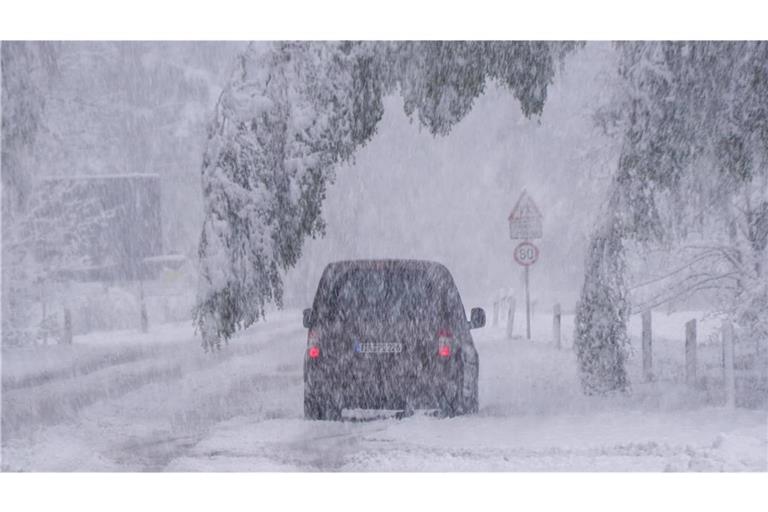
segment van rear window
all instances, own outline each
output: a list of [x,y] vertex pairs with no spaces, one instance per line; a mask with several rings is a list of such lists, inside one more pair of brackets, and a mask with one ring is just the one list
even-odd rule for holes
[[383,269],[352,269],[337,276],[317,305],[316,309],[323,320],[343,320],[347,318],[388,320],[392,321],[433,319],[443,321],[448,320],[456,306],[449,301],[451,294],[446,285],[423,271],[399,268]]

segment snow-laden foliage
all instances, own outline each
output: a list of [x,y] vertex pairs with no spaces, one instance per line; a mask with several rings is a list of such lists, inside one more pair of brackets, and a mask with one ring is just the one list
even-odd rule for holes
[[50,307],[57,301],[57,296],[69,281],[68,273],[94,264],[83,250],[92,244],[96,233],[104,230],[112,211],[105,208],[98,199],[84,198],[74,183],[58,183],[33,181],[32,193],[27,197],[24,210],[15,213],[13,222],[7,222],[3,231],[3,315],[2,341],[4,345],[23,345],[56,335],[60,325],[59,311]]
[[619,72],[623,80],[622,97],[610,114],[623,136],[623,148],[618,168],[616,193],[622,198],[615,208],[626,213],[627,227],[637,240],[675,240],[684,235],[701,220],[702,210],[713,210],[714,214],[727,216],[729,199],[744,192],[743,187],[765,176],[768,154],[768,45],[758,42],[702,43],[655,43],[623,43],[618,46],[621,57]]
[[[767,337],[763,319],[768,317],[765,270],[768,199],[768,44],[761,42],[642,42],[618,44],[622,87],[613,108],[600,112],[598,118],[624,142],[609,200],[610,215],[619,215],[622,227],[611,233],[632,241],[637,251],[660,250],[677,257],[655,277],[639,285],[639,309],[646,309],[680,297],[712,289],[719,300],[719,309],[751,329],[751,336]],[[589,359],[602,357],[598,352],[581,349],[582,367],[589,366]],[[595,280],[590,270],[602,256],[592,253],[584,280]],[[576,343],[587,348],[594,342],[580,333]],[[603,315],[621,321],[613,314],[614,305],[606,305]],[[581,302],[588,301],[586,285]],[[624,342],[618,337],[614,342],[615,346]],[[597,230],[594,240],[604,236]]]
[[630,311],[625,275],[626,261],[622,238],[616,231],[621,228],[618,220],[614,219],[592,237],[587,257],[584,286],[576,309],[575,338],[575,348],[579,364],[582,388],[588,394],[627,390],[629,383],[625,366],[629,353],[629,342],[627,327]]
[[206,126],[232,65],[233,57],[246,45],[235,43],[208,43],[180,42],[160,44],[142,41],[126,42],[64,42],[59,46],[58,76],[46,91],[47,102],[43,119],[46,129],[36,146],[36,153],[42,157],[40,163],[41,174],[65,177],[74,175],[148,173],[159,174],[163,191],[162,206],[164,248],[169,252],[184,254],[193,259],[197,248],[203,209],[199,180],[191,177],[199,173],[200,149],[206,140]]
[[519,103],[524,116],[530,117],[541,113],[547,96],[547,88],[552,82],[558,64],[563,56],[574,48],[575,44],[565,43],[555,44],[543,42],[493,42],[481,41],[423,42],[395,43],[393,49],[388,55],[394,64],[388,76],[394,78],[404,99],[406,114],[415,117],[434,134],[445,134],[472,109],[475,99],[483,93],[488,80],[494,81],[510,89]]
[[200,245],[201,269],[198,323],[207,342],[230,336],[237,328],[249,325],[262,315],[267,302],[282,303],[281,272],[298,261],[304,238],[322,233],[323,227],[320,211],[327,183],[332,177],[334,165],[351,156],[355,148],[369,138],[381,114],[381,94],[372,78],[369,54],[362,51],[364,47],[344,44],[279,43],[265,47],[253,45],[239,57],[239,70],[220,98],[203,163],[203,180],[206,214]]
[[44,42],[1,42],[0,47],[2,74],[2,128],[1,161],[3,196],[3,216],[13,215],[16,209],[22,207],[30,189],[30,175],[35,159],[34,145],[43,127],[42,119],[46,105],[44,90],[49,80],[57,71],[57,44]]
[[[27,210],[39,208],[39,201],[32,198],[44,177],[72,178],[87,175],[151,173],[161,175],[163,246],[166,252],[194,256],[203,212],[198,180],[188,178],[200,164],[199,148],[205,141],[205,127],[233,58],[246,45],[238,43],[196,43],[108,42],[2,42],[2,111],[3,305],[3,319],[9,318],[10,303],[26,305],[10,306],[30,317],[26,324],[34,331],[44,297],[53,291],[32,252],[22,257],[18,251],[31,249],[28,226],[35,214]],[[75,330],[88,325],[122,325],[120,315],[90,323],[80,319],[94,317],[94,313],[74,316]],[[120,304],[98,304],[98,311],[120,311]],[[80,300],[73,287],[67,291],[70,304]],[[77,235],[64,228],[57,236],[62,239]],[[62,198],[51,196],[51,208]],[[186,292],[193,301],[195,287]],[[128,291],[130,283],[118,283]],[[191,267],[187,275],[197,277]]]
[[16,265],[30,255],[33,234],[22,220],[29,217],[24,215],[32,188],[32,173],[38,159],[34,147],[44,127],[43,118],[46,105],[44,91],[50,78],[57,73],[57,45],[52,43],[34,42],[1,42],[0,46],[2,77],[2,115],[0,165],[2,173],[2,305],[3,341],[22,342],[35,336],[35,330],[28,330],[33,317],[30,310],[34,301],[35,276],[39,276],[35,269],[26,268]]
[[203,335],[205,348],[216,345],[263,315],[266,303],[282,304],[282,273],[297,263],[305,238],[323,233],[322,206],[327,185],[333,181],[335,166],[348,159],[373,135],[383,112],[382,97],[394,91],[405,97],[405,110],[436,134],[444,134],[470,111],[474,100],[483,92],[486,80],[495,80],[510,88],[527,116],[540,114],[559,59],[575,46],[569,43],[413,42],[383,43],[282,43],[250,46],[239,58],[239,67],[219,99],[202,168],[205,216],[200,245],[200,282],[195,320]]

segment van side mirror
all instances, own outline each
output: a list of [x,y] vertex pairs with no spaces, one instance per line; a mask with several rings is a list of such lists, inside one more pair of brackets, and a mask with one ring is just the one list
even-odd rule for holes
[[470,318],[470,329],[480,328],[485,326],[486,321],[486,317],[485,312],[482,308],[472,308]]
[[304,309],[303,312],[303,326],[306,328],[310,328],[312,324],[312,309]]

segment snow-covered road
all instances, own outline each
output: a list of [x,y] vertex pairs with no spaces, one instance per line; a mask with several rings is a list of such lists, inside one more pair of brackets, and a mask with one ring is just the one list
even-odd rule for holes
[[303,420],[301,363],[306,336],[297,311],[273,313],[268,321],[238,335],[221,353],[204,355],[188,325],[158,326],[148,336],[134,333],[99,333],[76,339],[72,347],[55,346],[3,351],[2,469],[6,471],[198,471],[497,471],[609,471],[766,470],[768,432],[765,411],[695,406],[685,391],[663,382],[636,386],[630,396],[607,398],[584,397],[580,392],[573,353],[541,343],[505,340],[501,329],[487,328],[474,332],[480,358],[480,413],[472,416],[442,420],[419,412],[401,420],[392,414],[346,413],[343,422],[312,422]]

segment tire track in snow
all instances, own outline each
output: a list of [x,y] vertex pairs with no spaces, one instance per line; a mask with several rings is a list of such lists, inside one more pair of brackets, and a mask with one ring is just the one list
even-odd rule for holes
[[[3,394],[3,447],[4,469],[38,469],[40,464],[33,460],[13,460],[38,451],[34,444],[46,442],[47,438],[59,439],[77,436],[72,444],[92,445],[108,459],[125,463],[125,470],[160,470],[171,460],[193,445],[212,424],[242,413],[253,413],[253,397],[265,390],[277,390],[300,385],[301,377],[286,371],[265,371],[264,362],[271,362],[268,357],[258,357],[263,352],[284,344],[284,338],[297,338],[301,344],[300,328],[293,322],[284,321],[267,329],[251,329],[238,336],[238,340],[214,354],[205,354],[195,345],[179,344],[161,360],[150,359],[104,368],[79,376],[14,390]],[[255,411],[268,417],[290,413],[280,409],[260,407]],[[169,397],[180,400],[171,410],[164,410],[161,403]],[[167,425],[160,431],[156,428],[144,429],[139,425],[142,421]],[[145,404],[157,414],[141,417],[141,407]],[[205,386],[210,381],[219,383],[214,386]],[[76,466],[67,469],[84,469]]]

